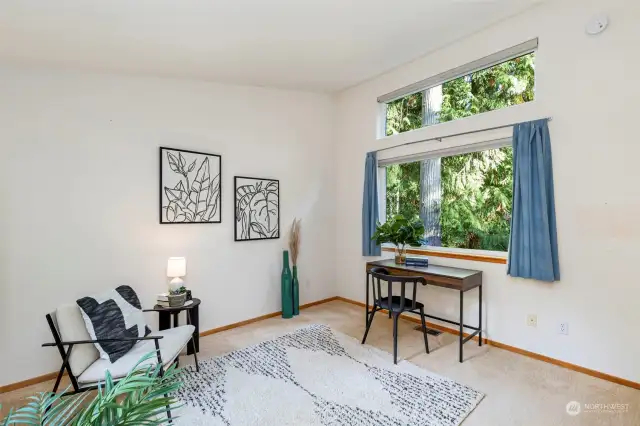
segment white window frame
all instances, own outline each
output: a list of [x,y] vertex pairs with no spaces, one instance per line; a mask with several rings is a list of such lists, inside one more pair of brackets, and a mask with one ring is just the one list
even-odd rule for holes
[[538,47],[538,37],[509,48],[499,51],[487,56],[452,69],[428,78],[419,81],[380,96],[376,99],[379,104],[378,135],[379,139],[386,136],[386,126],[387,104],[394,101],[417,92],[425,91],[450,81],[505,62],[518,57],[537,51]]
[[[503,137],[496,139],[484,140],[480,142],[470,143],[448,148],[428,151],[381,160],[378,160],[378,191],[379,221],[382,223],[386,222],[386,167],[395,164],[400,164],[414,162],[432,158],[439,158],[453,156],[462,154],[506,147],[512,145],[512,137]],[[493,257],[503,259],[508,258],[508,251],[499,251],[449,247],[423,245],[419,247],[410,247],[413,249],[435,252],[472,255]],[[383,243],[382,248],[394,248],[395,246],[390,243]]]

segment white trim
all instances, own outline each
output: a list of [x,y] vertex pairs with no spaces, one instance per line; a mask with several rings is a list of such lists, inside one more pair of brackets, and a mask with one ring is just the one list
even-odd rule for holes
[[534,51],[538,48],[538,37],[479,59],[431,77],[419,81],[378,97],[377,101],[382,104],[386,104],[390,102],[410,94],[431,88],[452,80],[472,73],[507,61],[511,59],[525,55]]
[[380,139],[386,137],[387,113],[387,105],[378,103],[378,114],[377,127],[376,131],[377,135],[377,139]]
[[411,154],[378,160],[378,167],[385,167],[394,164],[409,163],[434,158],[439,158],[482,151],[490,149],[503,148],[501,147],[511,146],[512,142],[512,138],[498,138],[500,139],[490,140],[462,145],[439,149],[432,150],[415,154]]

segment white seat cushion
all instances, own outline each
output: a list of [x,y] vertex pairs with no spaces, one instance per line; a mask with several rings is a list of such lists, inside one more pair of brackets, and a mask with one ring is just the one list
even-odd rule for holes
[[[113,379],[118,379],[126,376],[141,358],[151,352],[155,352],[155,344],[153,340],[146,340],[136,343],[130,351],[113,363],[108,360],[100,358],[92,364],[77,378],[80,385],[85,386],[90,384],[94,384],[100,381],[104,381],[106,370],[110,371]],[[150,336],[164,336],[159,342],[161,356],[164,366],[171,364],[190,340],[195,329],[191,324],[152,333]],[[157,357],[155,356],[141,365],[157,364]]]
[[[92,340],[87,330],[79,307],[75,304],[64,305],[58,308],[55,313],[55,317],[56,325],[62,341],[71,341]],[[93,363],[100,358],[98,350],[91,344],[80,344],[73,347],[69,360],[70,367],[72,372],[76,377],[80,375]],[[68,349],[67,345],[64,349]]]

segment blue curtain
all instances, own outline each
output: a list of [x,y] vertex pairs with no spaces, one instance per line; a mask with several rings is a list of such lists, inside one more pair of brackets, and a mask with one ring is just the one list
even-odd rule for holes
[[552,161],[549,131],[546,119],[514,125],[513,138],[513,202],[509,250],[508,269],[507,273],[512,276],[552,282],[560,279],[557,242]]
[[370,152],[366,155],[362,213],[362,252],[363,256],[377,256],[381,255],[381,247],[377,245],[371,238],[375,231],[378,218],[378,202],[377,179],[377,152]]

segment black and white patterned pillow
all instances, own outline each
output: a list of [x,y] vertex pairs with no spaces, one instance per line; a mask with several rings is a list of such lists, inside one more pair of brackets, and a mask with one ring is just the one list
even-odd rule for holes
[[[92,339],[109,339],[125,337],[143,337],[152,332],[146,325],[138,296],[131,287],[124,285],[102,294],[78,299],[77,303],[80,308],[87,330]],[[95,344],[100,354],[101,358],[109,360],[113,363],[126,354],[137,342],[132,340],[123,342],[104,342]]]

